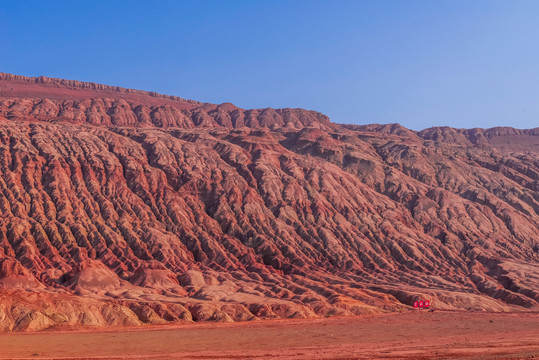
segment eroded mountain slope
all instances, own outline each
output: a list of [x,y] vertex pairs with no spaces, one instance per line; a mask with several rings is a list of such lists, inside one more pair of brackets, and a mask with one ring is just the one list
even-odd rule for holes
[[219,106],[125,90],[50,80],[3,77],[4,98],[0,100],[0,276],[0,326],[5,330],[39,330],[56,325],[128,325],[197,320],[239,321],[260,318],[358,314],[402,308],[418,297],[429,297],[437,308],[504,310],[537,308],[539,299],[539,220],[539,131],[506,128],[462,130],[436,127],[417,133],[396,125],[340,126],[317,113],[300,110],[243,110],[228,104]]

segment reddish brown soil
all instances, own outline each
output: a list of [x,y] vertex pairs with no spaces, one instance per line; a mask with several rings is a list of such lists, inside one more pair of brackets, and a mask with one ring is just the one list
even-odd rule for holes
[[379,313],[407,309],[414,299],[428,298],[438,310],[530,311],[539,308],[539,129],[520,130],[511,128],[475,129],[430,128],[416,133],[397,124],[356,126],[333,125],[322,113],[298,109],[240,109],[230,104],[213,105],[157,94],[75,81],[0,74],[0,331],[37,331],[56,326],[129,326],[211,320],[224,322],[282,318],[309,318]]
[[0,335],[0,359],[14,358],[125,359],[161,359],[244,358],[320,359],[527,359],[539,356],[539,317],[537,313],[518,314],[488,313],[442,312],[408,312],[400,314],[311,320],[281,320],[226,324],[215,324],[134,328],[126,330],[70,332],[49,331],[38,333]]

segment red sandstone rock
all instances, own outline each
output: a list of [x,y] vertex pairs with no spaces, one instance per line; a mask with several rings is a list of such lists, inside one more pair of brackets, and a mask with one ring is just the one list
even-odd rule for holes
[[0,309],[3,330],[40,330],[56,324],[107,326],[175,321],[241,321],[265,318],[362,314],[403,308],[417,298],[431,298],[433,307],[444,309],[500,310],[537,308],[539,300],[539,130],[430,128],[417,133],[398,125],[334,125],[322,114],[298,109],[242,110],[231,104],[205,104],[157,94],[73,81],[0,75],[0,293],[5,304]]

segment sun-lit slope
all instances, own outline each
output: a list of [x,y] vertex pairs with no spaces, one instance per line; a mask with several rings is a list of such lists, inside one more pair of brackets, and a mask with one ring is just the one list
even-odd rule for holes
[[43,77],[34,78],[0,73],[0,119],[55,122],[69,122],[83,124],[146,127],[176,127],[183,128],[206,127],[238,128],[245,127],[284,127],[299,128],[306,126],[318,127],[327,129],[333,126],[329,121],[328,117],[317,112],[300,109],[259,109],[245,110],[228,103],[218,105],[183,99],[179,97],[92,83]]
[[[151,110],[148,124],[114,120],[116,100],[79,99],[77,104],[88,103],[79,117],[62,117],[61,113],[76,113],[73,100],[7,97],[0,101],[0,248],[0,322],[3,330],[36,330],[59,324],[84,325],[129,325],[197,320],[239,321],[263,318],[361,314],[401,308],[419,296],[431,298],[437,308],[504,310],[537,308],[539,299],[539,159],[538,130],[433,128],[417,133],[396,125],[342,126],[329,123],[322,115],[302,110],[270,110],[277,114],[311,116],[308,121],[297,121],[219,124],[214,109],[206,112],[214,123],[196,123],[193,112],[184,109],[184,123],[156,123],[158,109]],[[107,103],[107,121],[93,122],[93,102]],[[226,105],[228,114],[250,112]],[[53,104],[49,119],[45,117],[44,104]],[[142,106],[129,98],[129,110]]]

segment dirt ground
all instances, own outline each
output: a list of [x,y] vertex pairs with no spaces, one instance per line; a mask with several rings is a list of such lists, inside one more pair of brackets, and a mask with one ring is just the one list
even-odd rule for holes
[[64,331],[55,330],[36,333],[13,333],[0,335],[0,359],[22,358],[35,359],[247,359],[266,359],[270,358],[289,359],[524,359],[539,358],[539,313],[500,313],[434,312],[415,311],[398,314],[378,315],[347,318],[330,318],[311,320],[276,320],[226,324],[206,323],[200,324],[157,326],[123,329]]

